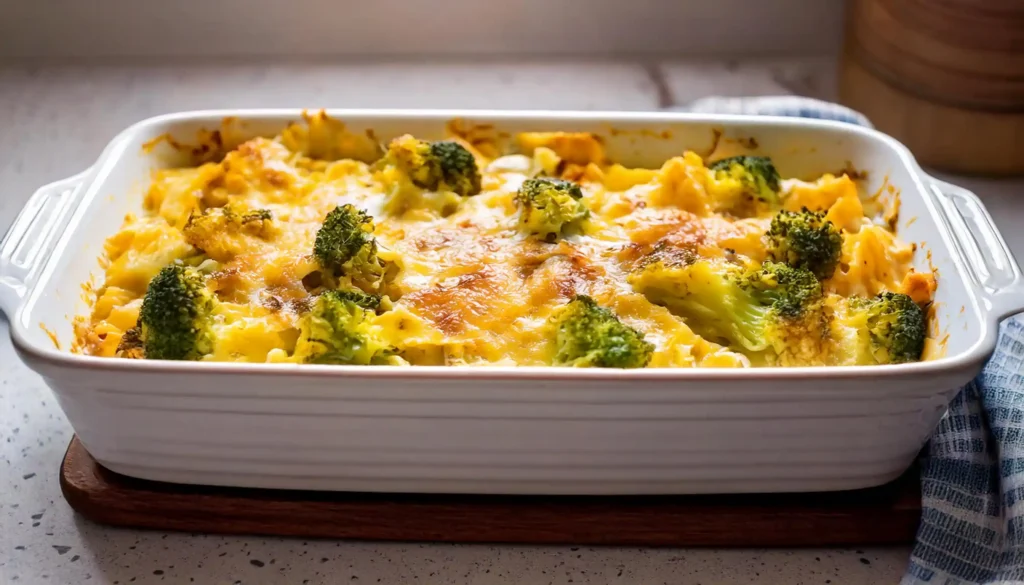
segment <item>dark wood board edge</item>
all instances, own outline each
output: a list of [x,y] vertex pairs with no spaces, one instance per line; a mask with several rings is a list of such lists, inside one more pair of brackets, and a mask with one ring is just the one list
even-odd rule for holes
[[550,497],[365,494],[201,487],[146,481],[119,475],[100,466],[75,437],[70,444],[61,466],[60,483],[64,497],[77,513],[97,523],[121,527],[202,533],[391,541],[419,541],[475,543],[607,545],[669,547],[786,547],[903,544],[913,542],[920,516],[920,499],[915,469],[892,484],[875,489],[821,494],[790,494],[660,497]]

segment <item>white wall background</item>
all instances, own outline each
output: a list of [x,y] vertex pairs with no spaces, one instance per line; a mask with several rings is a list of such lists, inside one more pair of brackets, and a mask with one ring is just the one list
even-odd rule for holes
[[265,0],[0,0],[0,58],[85,59],[100,57],[282,56],[507,55],[565,54],[570,55],[653,54],[708,55],[772,55],[834,52],[839,44],[843,0]]

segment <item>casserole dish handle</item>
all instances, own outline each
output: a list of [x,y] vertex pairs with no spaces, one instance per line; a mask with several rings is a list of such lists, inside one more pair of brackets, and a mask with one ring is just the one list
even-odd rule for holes
[[999,233],[991,217],[977,196],[967,189],[930,177],[926,177],[929,192],[940,209],[942,218],[951,235],[954,252],[958,255],[969,281],[982,303],[982,307],[988,318],[996,322],[1017,313],[1024,312],[1024,276],[1010,249]]
[[60,236],[64,231],[82,198],[84,179],[88,170],[74,176],[45,185],[33,194],[17,216],[6,234],[0,242],[0,310],[11,320],[22,299],[33,284],[50,257]]

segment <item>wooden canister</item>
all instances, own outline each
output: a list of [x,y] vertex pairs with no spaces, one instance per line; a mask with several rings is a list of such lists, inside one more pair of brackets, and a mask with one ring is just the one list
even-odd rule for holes
[[941,170],[972,174],[999,175],[1024,175],[1024,0],[849,0],[847,23],[840,78],[840,102],[866,114],[878,128],[906,144],[921,163]]

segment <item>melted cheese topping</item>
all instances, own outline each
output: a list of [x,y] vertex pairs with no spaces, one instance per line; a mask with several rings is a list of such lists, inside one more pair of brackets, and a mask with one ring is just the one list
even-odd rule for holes
[[[632,290],[625,277],[635,261],[660,243],[707,257],[741,256],[760,263],[767,256],[762,239],[775,210],[762,205],[750,217],[732,217],[722,207],[737,198],[735,181],[716,181],[699,155],[689,151],[667,161],[660,169],[632,169],[607,161],[601,142],[588,133],[527,133],[516,138],[520,153],[498,157],[495,145],[458,136],[477,158],[482,174],[482,192],[472,197],[422,191],[399,207],[389,204],[388,194],[401,179],[371,165],[380,151],[345,132],[341,123],[319,114],[275,137],[248,140],[220,160],[192,168],[156,170],[139,215],[128,215],[121,230],[108,239],[104,249],[105,283],[97,292],[91,314],[77,320],[77,349],[93,355],[113,356],[124,332],[135,325],[148,282],[168,263],[197,253],[181,231],[193,213],[229,205],[272,212],[274,229],[259,236],[239,232],[204,250],[219,266],[210,280],[219,300],[212,361],[287,362],[298,337],[299,318],[312,301],[303,279],[319,268],[311,255],[315,235],[327,213],[339,205],[350,203],[374,216],[380,257],[398,268],[389,309],[376,317],[374,324],[409,364],[548,365],[552,357],[550,336],[544,325],[553,312],[575,294],[588,294],[646,337],[655,347],[649,367],[747,367],[749,358],[695,334],[683,320]],[[935,283],[909,270],[913,250],[868,217],[853,180],[827,175],[815,182],[783,181],[785,208],[823,210],[845,232],[841,267],[825,288],[842,295],[872,295],[883,290],[908,290],[917,297],[930,296]],[[515,194],[524,179],[540,173],[579,181],[590,216],[579,233],[551,243],[520,232]]]

